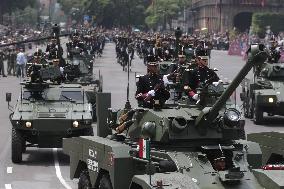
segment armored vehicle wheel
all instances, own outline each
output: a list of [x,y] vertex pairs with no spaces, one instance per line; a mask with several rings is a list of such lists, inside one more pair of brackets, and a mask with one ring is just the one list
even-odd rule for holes
[[20,163],[22,160],[23,141],[23,139],[20,133],[20,132],[13,128],[12,131],[12,160],[13,163]]
[[84,136],[94,136],[93,128],[88,128],[90,129],[86,129],[84,132]]
[[254,123],[258,125],[262,124],[263,120],[263,111],[260,107],[256,106],[255,105],[254,112]]
[[22,147],[22,153],[25,153],[26,151],[26,142],[23,138]]
[[110,180],[109,175],[106,174],[102,176],[100,180],[99,187],[98,189],[112,189],[112,185]]
[[78,189],[92,189],[90,178],[87,170],[85,170],[81,172],[79,179],[78,185]]

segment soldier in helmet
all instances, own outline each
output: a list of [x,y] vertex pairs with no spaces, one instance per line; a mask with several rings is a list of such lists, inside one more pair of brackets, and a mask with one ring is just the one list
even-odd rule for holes
[[51,39],[51,43],[47,45],[46,52],[47,54],[48,52],[48,59],[51,60],[57,55],[61,57],[63,56],[63,49],[59,43],[58,42],[56,36],[55,36]]
[[271,43],[271,47],[269,48],[270,52],[270,56],[268,58],[268,62],[271,63],[278,63],[279,59],[281,58],[281,54],[280,49],[278,46],[278,43],[276,39],[274,38],[272,38],[270,42]]
[[41,49],[37,49],[37,50],[33,55],[33,56],[29,62],[28,64],[27,62],[27,72],[26,70],[27,76],[32,77],[33,77],[32,80],[35,81],[35,78],[39,78],[39,71],[44,63],[45,60],[43,58],[43,53]]
[[138,100],[138,104],[143,107],[152,108],[154,105],[155,101],[159,101],[159,104],[162,105],[164,104],[166,100],[168,100],[170,96],[169,92],[165,89],[166,82],[160,74],[159,75],[157,61],[154,56],[149,56],[147,62],[148,60],[147,69],[147,74],[139,78],[139,80],[137,83],[136,99]]
[[76,48],[77,50],[78,48],[80,49],[80,53],[82,52],[86,52],[87,50],[83,42],[81,41],[80,40],[80,35],[76,30],[75,33],[71,36],[71,40],[70,42],[66,44],[68,53],[68,57],[73,58],[74,52],[73,54],[73,50]]

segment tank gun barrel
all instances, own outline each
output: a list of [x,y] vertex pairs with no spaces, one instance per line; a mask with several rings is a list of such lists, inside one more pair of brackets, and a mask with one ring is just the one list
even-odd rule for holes
[[228,99],[236,89],[248,73],[252,68],[254,66],[259,65],[264,63],[268,56],[268,54],[266,50],[264,45],[260,44],[261,45],[251,45],[251,46],[248,52],[248,60],[245,65],[237,75],[228,87],[214,105],[209,111],[208,113],[201,113],[195,124],[199,131],[201,135],[205,135],[207,130],[207,125],[212,122],[213,122],[216,117],[218,116],[218,112],[221,110]]

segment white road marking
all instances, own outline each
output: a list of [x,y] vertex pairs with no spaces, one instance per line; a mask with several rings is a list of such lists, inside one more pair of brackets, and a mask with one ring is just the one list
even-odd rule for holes
[[12,171],[13,167],[7,167],[7,172],[8,174],[12,174]]
[[67,189],[72,189],[66,182],[62,176],[59,163],[58,159],[57,148],[53,148],[54,164],[56,172],[56,175],[59,180],[63,186]]
[[10,184],[5,184],[5,189],[12,189],[12,185]]

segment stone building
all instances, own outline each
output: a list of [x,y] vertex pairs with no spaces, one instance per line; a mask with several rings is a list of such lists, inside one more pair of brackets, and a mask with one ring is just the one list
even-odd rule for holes
[[275,12],[284,13],[284,0],[192,0],[192,5],[188,12],[190,13],[188,19],[191,20],[191,28],[196,29],[208,28],[208,31],[223,31],[229,30],[235,27],[240,31],[244,31],[248,30],[250,26],[253,13],[260,12]]

